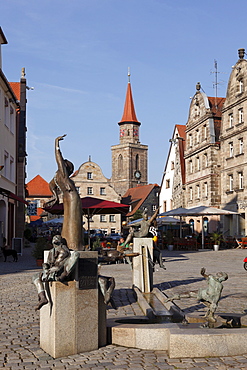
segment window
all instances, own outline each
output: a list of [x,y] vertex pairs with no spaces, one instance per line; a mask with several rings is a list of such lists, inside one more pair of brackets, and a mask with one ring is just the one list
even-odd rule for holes
[[166,212],[167,208],[167,202],[165,201],[163,201],[163,212]]
[[116,222],[115,217],[115,215],[110,215],[109,217],[109,221],[112,222]]
[[174,170],[174,161],[171,161],[171,170]]
[[244,84],[243,83],[243,79],[240,79],[239,82],[239,93],[242,93],[243,91]]
[[101,187],[100,190],[100,195],[106,195],[106,192],[104,187]]
[[5,151],[4,152],[4,176],[7,178],[9,178],[9,153]]
[[189,138],[189,146],[192,147],[193,141],[192,135],[190,133]]
[[153,212],[156,211],[157,207],[156,205],[152,205],[152,210]]
[[239,172],[238,174],[239,178],[239,189],[243,189],[243,172]]
[[204,196],[207,197],[208,197],[208,184],[206,181],[204,184]]
[[170,179],[167,179],[166,182],[166,188],[170,188]]
[[139,170],[139,155],[137,154],[135,158],[135,169],[138,170]]
[[196,130],[196,142],[199,143],[200,141],[200,139],[199,130]]
[[204,138],[206,141],[207,137],[207,125],[204,125]]
[[200,186],[198,185],[196,185],[196,194],[197,198],[200,198]]
[[87,193],[88,195],[92,195],[93,193],[93,188],[92,187],[88,187],[87,189]]
[[15,177],[14,166],[14,159],[11,155],[10,157],[10,179],[13,183],[15,181]]
[[232,157],[233,157],[234,152],[233,151],[233,142],[230,142],[229,145],[229,156]]
[[233,113],[229,114],[229,128],[232,128],[233,126],[233,114],[231,114]]
[[206,169],[208,166],[208,157],[206,152],[204,155],[204,163]]
[[243,154],[244,150],[243,149],[243,138],[240,138],[239,141],[239,154]]
[[9,122],[10,118],[9,111],[9,105],[8,100],[5,96],[4,113],[4,120],[5,124],[9,129]]
[[238,112],[239,114],[239,123],[243,123],[244,121],[243,112],[243,108],[241,108],[241,110],[240,108]]
[[100,222],[106,222],[106,215],[100,215]]
[[229,191],[233,191],[233,176],[231,173],[229,176]]
[[189,189],[189,199],[192,200],[193,200],[193,191],[191,186]]
[[78,186],[76,186],[76,191],[77,189],[78,194],[80,194],[80,187]]
[[189,167],[191,175],[193,172],[193,164],[191,159],[189,162]]
[[14,109],[11,105],[10,108],[10,129],[11,133],[14,133],[14,129],[15,127],[14,122],[15,124],[15,118]]
[[93,175],[92,172],[87,172],[87,179],[89,180],[93,179]]
[[196,159],[197,165],[197,169],[199,172],[200,168],[200,158],[198,157]]
[[121,176],[123,171],[123,158],[121,154],[118,156],[118,176]]

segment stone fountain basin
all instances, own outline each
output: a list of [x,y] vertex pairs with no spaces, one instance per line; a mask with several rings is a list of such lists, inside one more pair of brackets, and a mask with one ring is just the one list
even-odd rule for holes
[[[236,356],[246,353],[247,343],[247,328],[216,329],[200,328],[200,323],[190,324],[185,326],[179,323],[132,324],[122,323],[120,318],[116,319],[108,319],[107,322],[109,338],[110,343],[122,346],[150,350],[158,350],[167,351],[170,358],[192,357]],[[138,319],[135,316],[131,319]],[[122,320],[127,319],[123,317]]]
[[[202,357],[235,356],[246,353],[247,343],[247,327],[231,328],[201,328],[200,325],[206,320],[201,317],[190,315],[185,317],[189,325],[184,325],[180,322],[184,319],[184,314],[179,308],[171,302],[166,303],[164,310],[167,310],[168,314],[171,313],[176,322],[171,322],[169,315],[164,322],[153,323],[155,320],[154,313],[144,297],[136,288],[134,288],[138,302],[145,316],[136,316],[113,319],[113,318],[107,320],[108,334],[109,343],[122,346],[150,350],[158,350],[167,351],[170,358]],[[165,299],[164,295],[157,289],[153,289],[154,293],[161,301]],[[222,317],[227,316],[227,314],[223,314]]]

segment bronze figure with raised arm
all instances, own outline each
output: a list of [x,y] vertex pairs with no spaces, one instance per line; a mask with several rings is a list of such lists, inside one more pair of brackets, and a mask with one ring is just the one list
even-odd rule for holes
[[48,202],[46,203],[46,207],[52,207],[54,204],[59,203],[59,194],[62,193],[64,212],[64,219],[61,236],[65,238],[69,249],[78,250],[84,250],[82,242],[82,211],[81,200],[77,191],[75,185],[73,181],[70,177],[73,172],[74,168],[73,163],[63,158],[60,148],[59,142],[63,140],[66,135],[62,135],[55,139],[55,156],[58,168],[54,177],[49,184],[51,190],[53,194],[53,198]]

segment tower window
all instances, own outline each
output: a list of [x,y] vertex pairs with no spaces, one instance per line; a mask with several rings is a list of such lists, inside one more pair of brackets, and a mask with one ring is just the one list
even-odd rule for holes
[[93,175],[92,172],[87,172],[87,179],[89,180],[93,179]]
[[139,170],[139,155],[137,154],[135,158],[135,169],[138,170]]
[[167,179],[166,182],[166,188],[170,188],[170,179]]

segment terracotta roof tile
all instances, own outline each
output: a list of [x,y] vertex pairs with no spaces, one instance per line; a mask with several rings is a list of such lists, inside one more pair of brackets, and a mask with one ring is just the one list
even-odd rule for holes
[[18,101],[19,100],[20,102],[20,82],[9,82],[10,85]]
[[28,196],[31,197],[37,197],[39,196],[44,197],[48,197],[52,196],[52,194],[50,190],[48,182],[47,182],[39,175],[38,175],[35,177],[27,183],[27,188]]
[[127,217],[132,215],[139,209],[154,187],[158,187],[160,185],[156,184],[149,184],[147,185],[142,185],[132,188],[128,189],[127,191],[122,198],[122,203],[125,204],[132,205],[132,211],[130,212],[126,215]]
[[211,110],[213,113],[218,115],[221,116],[222,112],[223,105],[225,101],[225,98],[221,97],[208,97],[209,103]]

